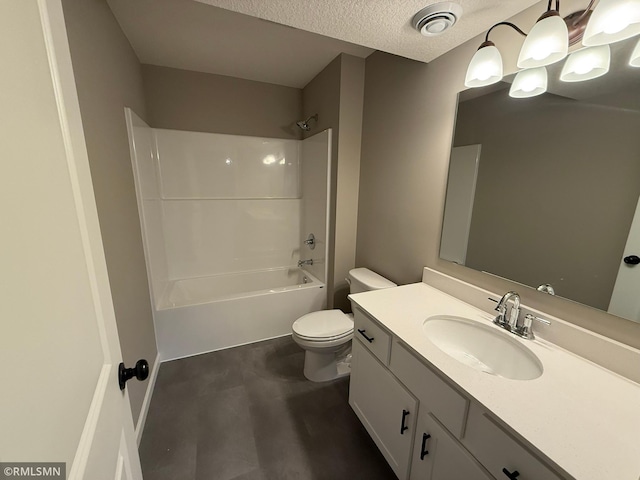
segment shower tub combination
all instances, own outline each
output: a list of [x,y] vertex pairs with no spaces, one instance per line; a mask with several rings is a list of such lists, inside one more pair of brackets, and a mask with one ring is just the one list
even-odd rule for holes
[[261,340],[290,334],[293,322],[302,315],[326,307],[326,290],[323,283],[300,268],[282,268],[262,271],[237,273],[179,280],[169,282],[156,312],[155,320],[158,343],[164,345],[163,357],[177,358]]
[[[154,305],[153,313],[160,360],[175,359],[290,334],[293,322],[302,315],[326,308],[326,247],[329,155],[331,132],[326,131],[301,141],[152,129],[127,108],[132,158],[150,288]],[[318,247],[312,250],[302,242],[313,232]],[[299,260],[314,260],[304,270],[295,266]]]

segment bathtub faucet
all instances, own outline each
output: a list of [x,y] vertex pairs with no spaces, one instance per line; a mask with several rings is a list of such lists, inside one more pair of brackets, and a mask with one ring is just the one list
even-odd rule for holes
[[313,259],[310,259],[306,260],[299,260],[298,263],[298,267],[302,267],[304,265],[313,265]]

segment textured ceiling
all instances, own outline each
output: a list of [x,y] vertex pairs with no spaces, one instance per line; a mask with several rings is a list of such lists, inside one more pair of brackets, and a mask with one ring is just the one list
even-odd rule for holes
[[367,57],[374,50],[324,36],[307,32],[189,0],[108,0],[108,3],[141,62],[149,64],[223,75],[301,88],[317,75],[330,61],[342,52],[361,57]]
[[421,61],[428,62],[490,28],[493,24],[506,19],[538,2],[534,0],[457,0],[463,8],[463,16],[455,27],[441,36],[428,38],[421,35],[410,25],[414,14],[424,7],[437,2],[433,0],[218,0],[195,0],[205,3],[338,39]]

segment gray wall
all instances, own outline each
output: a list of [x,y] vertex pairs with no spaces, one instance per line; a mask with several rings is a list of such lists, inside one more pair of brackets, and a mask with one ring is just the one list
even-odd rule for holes
[[[537,292],[520,285],[440,260],[438,254],[449,154],[451,145],[458,92],[464,89],[463,81],[468,63],[483,39],[478,36],[427,65],[377,52],[366,59],[366,71],[356,264],[373,269],[397,282],[406,283],[420,281],[422,266],[428,266],[471,283],[499,292],[515,289],[520,292],[525,303],[636,347],[640,347],[640,325],[585,306]],[[521,40],[515,39],[511,29],[495,30],[491,38],[500,48],[507,73],[514,71]],[[540,4],[511,19],[522,25],[532,25],[542,9]]]
[[482,148],[466,265],[477,270],[483,270],[533,286],[551,282],[557,294],[607,311],[640,190],[640,135],[640,112],[580,102],[551,94],[547,94],[525,101],[510,98],[506,89],[463,102],[458,107],[454,145],[482,144]]
[[[145,108],[140,65],[137,58],[104,0],[63,0],[63,5],[95,195],[122,352],[125,364],[131,367],[139,358],[146,358],[152,368],[157,354],[149,291],[124,112],[127,105],[144,118]],[[148,382],[129,382],[127,386],[135,424],[138,419]]]
[[[437,158],[426,151],[436,139],[429,130],[429,98],[434,96],[434,87],[429,88],[431,66],[377,51],[366,59],[366,65],[360,187],[356,262],[358,266],[365,266],[398,283],[412,283],[420,280],[423,266],[432,262],[439,239],[441,200],[445,185],[448,155]],[[444,137],[443,146],[448,142]]]
[[302,93],[300,89],[225,76],[143,64],[142,69],[147,109],[147,120],[151,127],[181,130],[282,138],[301,139],[301,132],[294,123],[302,118]]
[[305,138],[328,128],[332,128],[332,152],[328,279],[327,283],[329,308],[339,308],[346,312],[350,311],[350,303],[347,298],[349,287],[345,280],[349,270],[355,267],[355,259],[360,161],[365,61],[360,58],[343,54],[335,59],[303,89],[303,118],[318,113],[318,121],[309,132],[305,132]]

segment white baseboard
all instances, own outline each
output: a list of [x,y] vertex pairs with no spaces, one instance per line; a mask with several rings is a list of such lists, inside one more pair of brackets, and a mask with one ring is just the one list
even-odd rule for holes
[[135,428],[135,432],[137,444],[139,446],[141,441],[142,435],[146,421],[147,416],[158,373],[161,361],[160,360],[160,355],[158,354],[156,358],[152,369],[150,373],[146,391],[137,424]]

